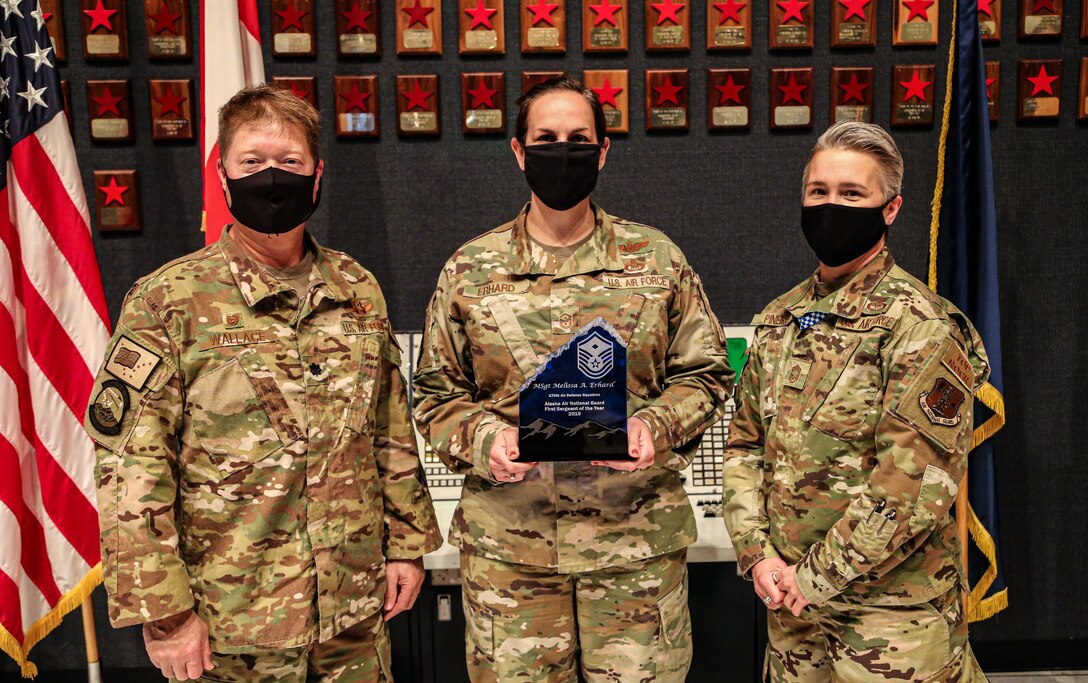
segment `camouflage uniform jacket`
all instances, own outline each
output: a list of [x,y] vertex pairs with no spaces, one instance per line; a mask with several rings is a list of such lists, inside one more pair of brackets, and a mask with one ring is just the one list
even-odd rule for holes
[[442,544],[415,447],[404,382],[381,291],[372,276],[348,255],[320,247],[306,236],[316,261],[307,295],[302,297],[263,271],[225,231],[219,242],[175,261],[136,283],[128,294],[93,392],[85,427],[97,444],[98,495],[104,572],[111,622],[118,627],[160,619],[193,607],[208,624],[213,651],[246,652],[259,647],[289,648],[327,639],[380,610],[383,601],[385,559],[414,559]]
[[794,565],[802,593],[813,605],[835,600],[865,604],[916,604],[942,595],[958,583],[961,568],[959,538],[950,510],[965,470],[972,437],[972,395],[989,374],[983,343],[964,314],[897,266],[886,249],[835,292],[818,298],[815,275],[774,301],[752,321],[756,328],[750,358],[738,388],[736,414],[730,428],[724,468],[724,516],[744,575],[761,559],[778,557]]
[[[466,474],[461,500],[453,519],[449,541],[466,552],[502,561],[572,571],[587,571],[663,554],[690,545],[696,538],[694,517],[678,473],[689,464],[701,433],[721,416],[732,382],[720,328],[708,304],[699,279],[676,246],[658,230],[612,217],[596,207],[596,232],[571,257],[556,267],[548,253],[526,235],[527,206],[513,221],[475,239],[458,249],[443,269],[429,308],[414,386],[416,421],[436,452],[453,471]],[[600,315],[627,341],[628,413],[645,421],[654,437],[656,465],[631,474],[582,462],[542,463],[520,483],[496,482],[488,464],[491,444],[501,430],[518,425],[518,389],[548,354],[563,346],[577,330]]]

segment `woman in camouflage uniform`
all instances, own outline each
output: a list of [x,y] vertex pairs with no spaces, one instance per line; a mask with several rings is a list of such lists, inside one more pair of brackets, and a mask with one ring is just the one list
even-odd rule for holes
[[[602,108],[596,96],[576,82],[555,78],[530,90],[522,99],[512,149],[533,191],[530,203],[513,220],[459,247],[442,270],[428,313],[415,388],[415,418],[434,449],[452,470],[467,475],[449,539],[461,549],[469,672],[473,681],[575,681],[579,672],[586,681],[683,681],[690,663],[691,642],[684,549],[695,540],[695,521],[678,473],[689,464],[701,433],[720,416],[732,382],[723,345],[722,331],[708,305],[699,279],[678,248],[659,230],[611,216],[588,199],[609,149]],[[627,343],[629,461],[523,463],[518,451],[518,388],[547,357],[598,316],[608,321]]]

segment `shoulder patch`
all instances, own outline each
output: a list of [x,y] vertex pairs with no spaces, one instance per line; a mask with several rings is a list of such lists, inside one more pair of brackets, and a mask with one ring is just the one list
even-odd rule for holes
[[951,371],[962,384],[965,389],[969,392],[973,390],[975,383],[975,378],[973,369],[965,354],[960,349],[957,344],[953,343],[949,347],[942,358],[942,364]]
[[130,399],[128,389],[120,380],[111,379],[102,383],[101,388],[88,409],[88,419],[92,426],[98,431],[105,435],[112,436],[119,434],[121,430],[124,417],[130,406]]
[[936,352],[917,374],[892,410],[898,417],[912,426],[946,453],[954,451],[965,427],[970,427],[973,404],[971,389],[960,384],[959,376],[947,367],[944,360],[949,350],[948,346],[956,346],[950,338]]
[[944,377],[936,377],[932,389],[920,393],[918,398],[919,406],[931,423],[951,427],[959,425],[962,419],[959,410],[966,397],[964,392],[950,382]]
[[162,360],[161,356],[135,342],[126,335],[121,335],[105,364],[105,370],[137,391],[142,390],[151,374]]

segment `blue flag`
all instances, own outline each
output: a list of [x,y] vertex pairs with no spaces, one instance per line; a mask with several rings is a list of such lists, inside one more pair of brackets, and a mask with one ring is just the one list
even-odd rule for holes
[[955,6],[944,119],[941,133],[942,151],[934,199],[929,278],[930,286],[961,309],[975,325],[985,344],[991,367],[989,382],[976,393],[974,438],[968,466],[968,525],[971,541],[967,558],[971,591],[969,603],[969,621],[984,620],[1008,606],[1008,595],[1001,569],[995,482],[995,454],[991,437],[1004,425],[1004,415],[998,286],[996,214],[991,157],[990,128],[984,59],[979,29],[977,0],[956,0]]

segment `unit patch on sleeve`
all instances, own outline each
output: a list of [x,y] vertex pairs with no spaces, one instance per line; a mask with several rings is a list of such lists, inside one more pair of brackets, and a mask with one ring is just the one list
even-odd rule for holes
[[966,397],[964,393],[943,377],[937,377],[931,390],[921,392],[918,399],[920,408],[929,420],[934,424],[946,426],[957,426],[961,420],[959,409]]
[[101,433],[112,436],[118,434],[121,430],[123,418],[129,407],[129,397],[128,390],[122,382],[112,379],[103,382],[101,389],[91,404],[88,411],[88,417],[92,426]]

